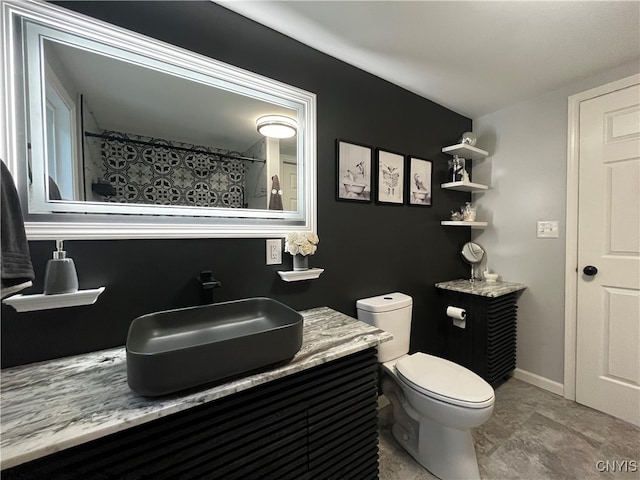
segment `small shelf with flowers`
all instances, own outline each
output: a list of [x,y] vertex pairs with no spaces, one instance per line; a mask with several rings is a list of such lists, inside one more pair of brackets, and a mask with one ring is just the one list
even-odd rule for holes
[[289,271],[278,271],[279,276],[285,281],[290,282],[317,279],[324,271],[324,269],[318,268],[309,268],[308,263],[309,257],[316,252],[319,239],[317,235],[313,232],[291,232],[286,237],[284,250],[293,256],[293,270]]
[[297,281],[310,280],[319,278],[324,271],[324,269],[318,268],[308,268],[310,269],[299,271],[294,270],[290,271],[277,271],[282,280],[289,282]]

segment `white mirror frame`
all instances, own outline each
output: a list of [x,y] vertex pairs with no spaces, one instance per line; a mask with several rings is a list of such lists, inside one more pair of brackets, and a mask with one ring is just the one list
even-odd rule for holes
[[[316,231],[316,95],[160,41],[51,5],[35,1],[3,0],[1,4],[3,47],[0,59],[4,72],[0,93],[0,105],[4,127],[0,131],[0,155],[11,171],[22,199],[25,216],[25,228],[29,240],[60,239],[195,238],[233,237],[265,237],[282,236],[291,231]],[[150,63],[158,62],[174,64],[177,71],[189,70],[194,75],[214,85],[235,85],[237,89],[259,94],[263,98],[284,98],[288,105],[299,105],[299,134],[297,151],[300,159],[298,187],[305,193],[298,201],[298,212],[218,208],[208,210],[212,216],[204,216],[202,210],[190,213],[183,208],[156,206],[144,206],[145,215],[130,209],[129,213],[105,214],[103,205],[94,205],[85,211],[70,202],[68,210],[75,213],[36,213],[28,212],[26,162],[27,154],[25,125],[31,119],[25,118],[22,81],[23,64],[16,52],[21,50],[22,38],[15,28],[17,17],[25,18],[56,30],[128,51],[137,56],[148,58]],[[32,156],[42,150],[32,138]]]

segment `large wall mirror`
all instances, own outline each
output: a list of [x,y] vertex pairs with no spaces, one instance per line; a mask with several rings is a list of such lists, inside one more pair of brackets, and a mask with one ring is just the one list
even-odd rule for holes
[[[207,236],[265,236],[282,234],[290,230],[315,230],[316,171],[315,95],[197,54],[104,23],[55,6],[34,2],[3,2],[3,40],[8,47],[4,61],[6,101],[1,155],[14,175],[23,204],[28,238],[141,238]],[[259,118],[272,127],[282,124],[289,133],[260,133],[256,125]]]

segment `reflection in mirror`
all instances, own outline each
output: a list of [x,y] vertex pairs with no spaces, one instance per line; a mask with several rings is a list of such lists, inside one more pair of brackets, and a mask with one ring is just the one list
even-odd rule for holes
[[478,243],[472,242],[467,242],[463,247],[461,253],[464,260],[471,265],[471,275],[470,282],[475,280],[474,266],[482,261],[485,254],[485,250]]
[[[255,129],[255,120],[266,112],[276,113],[289,118],[296,118],[296,111],[185,79],[55,41],[45,40],[42,45],[45,65],[47,175],[60,192],[49,190],[48,200],[96,201],[129,204],[183,205],[183,206],[268,209],[267,163],[280,170],[296,168],[296,139],[282,140],[264,137]],[[280,185],[285,197],[284,208],[296,210],[296,185]],[[281,179],[295,178],[295,173]]]
[[[16,153],[8,162],[27,195],[27,233],[42,229],[34,222],[65,224],[76,232],[85,228],[77,224],[126,222],[160,226],[197,225],[195,236],[261,236],[268,233],[315,229],[315,95],[87,17],[72,15],[60,7],[43,4],[24,5],[12,0],[3,3],[10,56],[5,64],[17,74],[9,76],[9,89],[16,95],[15,111],[5,110],[3,118],[24,118],[25,131],[18,122],[10,129],[7,152]],[[258,133],[255,120],[266,115],[277,115],[288,118],[295,129],[292,138],[272,138]],[[45,238],[57,238],[54,230]],[[92,234],[92,238],[113,236]]]

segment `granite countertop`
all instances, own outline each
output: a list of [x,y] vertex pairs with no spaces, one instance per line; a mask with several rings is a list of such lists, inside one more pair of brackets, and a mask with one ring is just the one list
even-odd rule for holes
[[520,283],[499,281],[497,282],[487,282],[483,280],[477,280],[472,283],[467,279],[456,280],[436,283],[435,286],[437,288],[487,297],[497,297],[525,289],[527,285]]
[[301,349],[289,363],[283,366],[194,392],[151,398],[136,396],[127,385],[125,348],[121,347],[2,370],[0,397],[1,417],[0,468],[5,469],[147,422],[215,400],[232,394],[375,346],[391,339],[392,335],[327,307],[322,307],[301,312],[304,318],[303,341]]

